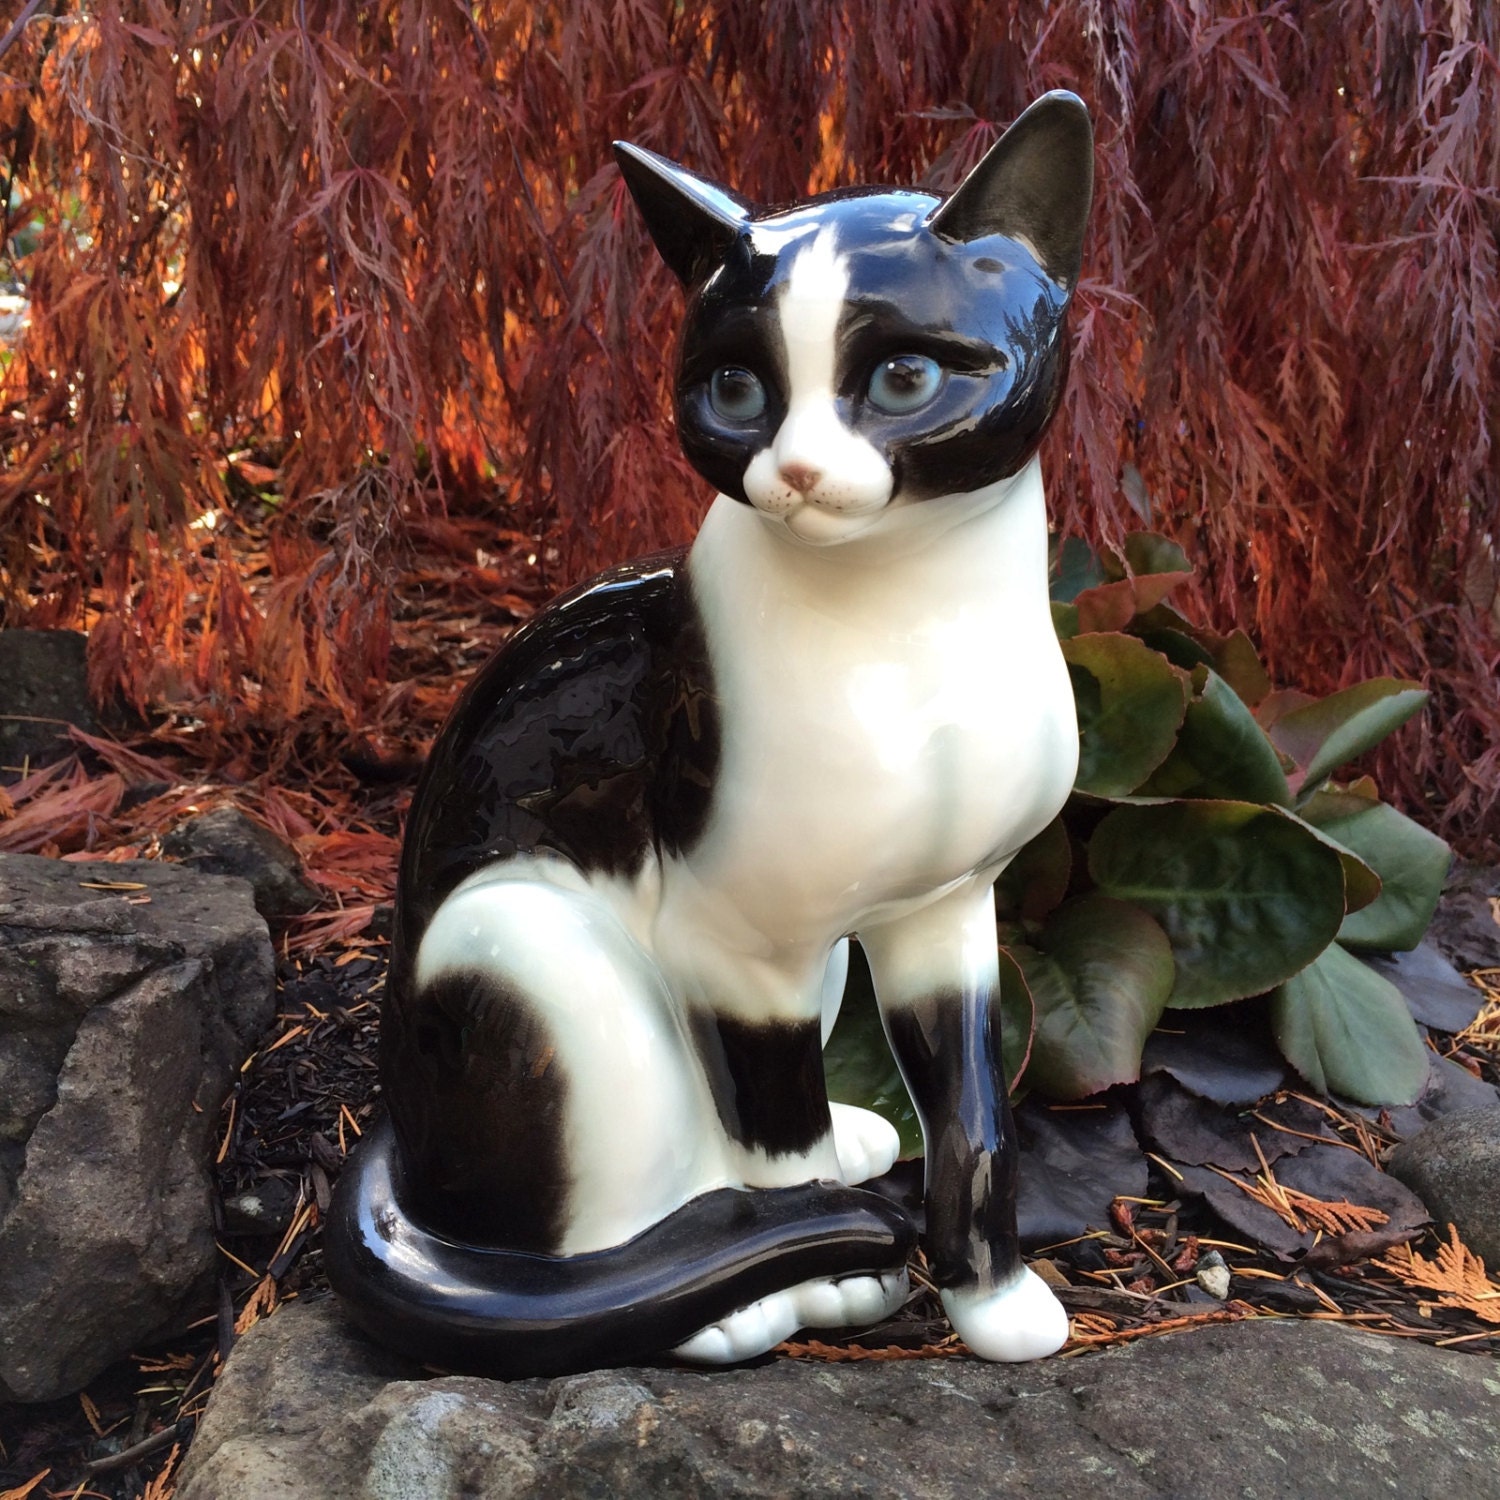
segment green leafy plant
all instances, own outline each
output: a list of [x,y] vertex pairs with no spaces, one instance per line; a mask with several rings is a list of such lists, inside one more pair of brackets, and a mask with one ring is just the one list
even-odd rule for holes
[[1381,800],[1368,777],[1343,786],[1330,778],[1418,712],[1428,695],[1416,685],[1388,678],[1365,682],[1321,698],[1275,690],[1244,632],[1222,635],[1193,624],[1166,601],[1193,570],[1178,546],[1153,532],[1129,536],[1120,555],[1065,542],[1056,556],[1053,613],[1078,704],[1082,751],[1074,795],[1056,824],[1022,852],[998,889],[1004,943],[1026,977],[1036,1024],[1024,1083],[1066,1099],[1137,1078],[1143,1043],[1168,1009],[1209,1007],[1264,995],[1278,1044],[1308,1083],[1368,1103],[1410,1103],[1426,1078],[1426,1048],[1398,991],[1355,956],[1361,950],[1410,949],[1421,941],[1450,861],[1448,845]]
[[[1427,1078],[1427,1049],[1398,990],[1356,955],[1416,947],[1433,913],[1450,860],[1448,845],[1381,800],[1370,778],[1335,783],[1333,776],[1417,713],[1428,695],[1414,684],[1387,678],[1365,682],[1321,698],[1275,690],[1246,634],[1221,634],[1194,624],[1166,601],[1193,572],[1179,546],[1153,532],[1129,535],[1120,554],[1065,541],[1054,554],[1053,617],[1073,682],[1082,737],[1074,794],[1058,819],[1020,852],[996,885],[1001,939],[1008,961],[1003,994],[1009,1063],[1021,1089],[1072,1100],[1139,1078],[1143,1044],[1169,1010],[1207,1008],[1260,996],[1283,1055],[1312,1087],[1371,1104],[1410,1103]],[[859,1005],[830,1042],[835,1096],[859,1103],[894,1096],[889,1068],[843,1055],[859,1045]],[[861,1091],[856,1080],[878,1075],[878,1087]]]

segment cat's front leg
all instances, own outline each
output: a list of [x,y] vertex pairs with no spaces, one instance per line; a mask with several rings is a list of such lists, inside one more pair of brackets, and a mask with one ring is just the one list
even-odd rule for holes
[[997,944],[991,880],[974,879],[915,912],[861,932],[888,1038],[919,1114],[925,1141],[927,1230],[924,1243],[938,1289],[955,1330],[978,1355],[1001,1362],[1033,1359],[1056,1351],[1068,1337],[1068,1318],[1052,1293],[1021,1261],[1015,1215],[1018,1154],[1001,1058]]

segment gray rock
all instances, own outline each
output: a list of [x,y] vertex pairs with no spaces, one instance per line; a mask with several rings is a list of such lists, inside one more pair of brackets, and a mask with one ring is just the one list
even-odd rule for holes
[[259,1181],[254,1188],[227,1197],[222,1204],[225,1233],[231,1234],[280,1237],[299,1206],[299,1189],[291,1181],[273,1176],[267,1176]]
[[1422,1199],[1438,1224],[1454,1223],[1466,1245],[1492,1268],[1500,1268],[1500,1106],[1453,1112],[1427,1126],[1394,1151],[1386,1164],[1388,1172],[1411,1188]]
[[66,754],[72,747],[66,732],[69,723],[95,734],[99,729],[88,697],[85,658],[86,638],[80,631],[0,629],[0,767],[17,768],[28,760],[34,765],[46,764]]
[[712,1372],[652,1368],[506,1383],[459,1377],[428,1378],[368,1345],[327,1302],[286,1305],[240,1341],[217,1387],[179,1478],[178,1500],[456,1500],[460,1498],[848,1496],[967,1500],[984,1495],[1130,1500],[1136,1497],[1435,1496],[1456,1500],[1493,1496],[1500,1457],[1500,1374],[1493,1362],[1311,1322],[1256,1320],[1139,1342],[1104,1354],[995,1367],[966,1359],[837,1364],[776,1361],[757,1368]]
[[1500,1090],[1482,1079],[1476,1077],[1450,1058],[1432,1054],[1429,1058],[1429,1078],[1422,1093],[1411,1106],[1373,1107],[1339,1101],[1343,1108],[1374,1120],[1383,1116],[1396,1136],[1404,1141],[1412,1138],[1432,1121],[1458,1112],[1500,1107]]
[[310,911],[318,902],[318,893],[302,879],[297,854],[278,837],[234,807],[221,807],[183,821],[162,838],[162,852],[204,873],[235,876],[248,880],[254,888],[256,908],[268,918]]
[[144,1339],[177,1323],[212,1276],[215,1255],[208,1172],[221,1101],[232,1074],[274,1015],[274,958],[264,920],[255,911],[246,884],[155,862],[73,863],[19,855],[0,855],[0,1400],[48,1400],[76,1389]]
[[1461,970],[1468,970],[1500,967],[1500,919],[1490,901],[1500,895],[1500,869],[1457,859],[1427,933],[1427,940]]

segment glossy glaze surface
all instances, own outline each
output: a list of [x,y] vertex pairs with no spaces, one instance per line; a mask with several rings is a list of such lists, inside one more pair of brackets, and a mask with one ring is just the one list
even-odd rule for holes
[[678,551],[625,563],[563,596],[518,632],[470,683],[433,747],[408,819],[401,871],[403,950],[412,951],[441,900],[465,877],[498,861],[547,850],[583,869],[613,874],[636,870],[649,848],[675,852],[693,841],[702,828],[719,755],[719,724],[711,668]]
[[432,1235],[410,1220],[393,1133],[382,1126],[365,1141],[338,1195],[327,1231],[330,1275],[339,1286],[360,1286],[360,1296],[347,1299],[357,1319],[382,1341],[414,1358],[503,1377],[554,1375],[647,1359],[681,1343],[719,1315],[807,1277],[901,1267],[915,1240],[905,1214],[876,1193],[824,1183],[750,1193],[725,1189],[701,1198],[610,1253],[569,1257],[528,1255],[460,1243]]
[[1046,585],[1047,515],[1035,450],[1059,402],[1067,362],[1065,324],[1090,191],[1088,116],[1069,95],[1035,105],[947,202],[908,190],[857,190],[771,213],[638,148],[620,148],[621,167],[664,257],[690,291],[676,388],[679,431],[687,455],[720,491],[691,550],[611,571],[540,614],[479,674],[434,748],[408,822],[381,1056],[393,1132],[364,1147],[335,1204],[329,1271],[366,1326],[411,1353],[512,1373],[542,1373],[682,1347],[690,1358],[732,1360],[762,1352],[788,1317],[834,1323],[898,1297],[903,1224],[846,1185],[889,1165],[889,1129],[862,1112],[828,1109],[818,1043],[850,933],[863,941],[890,1039],[920,1107],[928,1148],[928,1243],[955,1327],[991,1358],[1031,1357],[1059,1341],[1057,1304],[1023,1276],[1014,1235],[1014,1149],[1000,1073],[992,880],[1054,815],[1070,789],[1078,751],[1071,688],[1052,628]]

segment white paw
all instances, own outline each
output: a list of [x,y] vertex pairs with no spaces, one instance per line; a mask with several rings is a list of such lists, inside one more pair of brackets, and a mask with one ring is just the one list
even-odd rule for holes
[[905,1268],[882,1275],[810,1280],[755,1302],[708,1326],[671,1352],[679,1359],[698,1364],[729,1364],[750,1359],[768,1351],[803,1327],[833,1328],[872,1324],[892,1315],[904,1302],[909,1288]]
[[1049,1287],[1032,1270],[1024,1269],[1020,1278],[999,1290],[983,1293],[972,1290],[944,1290],[940,1297],[954,1329],[975,1354],[990,1361],[1019,1362],[1040,1358],[1055,1352],[1065,1343],[1069,1333],[1068,1316]]
[[881,1116],[869,1110],[839,1103],[830,1103],[835,1146],[843,1181],[848,1185],[856,1185],[889,1171],[898,1158],[900,1147],[899,1135],[894,1126]]

